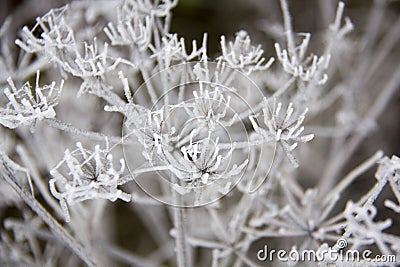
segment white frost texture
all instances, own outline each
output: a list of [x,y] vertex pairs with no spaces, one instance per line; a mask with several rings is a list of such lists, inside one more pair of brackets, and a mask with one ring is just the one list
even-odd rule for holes
[[105,266],[239,267],[244,266],[400,266],[400,6],[397,0],[372,0],[358,1],[316,0],[305,1],[285,0],[97,0],[0,0],[0,266]]

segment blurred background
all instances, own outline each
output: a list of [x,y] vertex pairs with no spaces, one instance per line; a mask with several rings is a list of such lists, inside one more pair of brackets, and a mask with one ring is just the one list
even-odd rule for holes
[[[208,55],[212,58],[220,53],[219,43],[221,35],[225,35],[229,41],[234,39],[235,33],[242,29],[247,31],[250,35],[254,44],[262,44],[266,58],[275,55],[274,43],[278,40],[283,40],[282,17],[278,0],[181,0],[173,11],[171,31],[185,37],[187,47],[191,47],[191,40],[196,40],[201,43],[204,31],[208,33]],[[388,155],[400,154],[400,90],[395,94],[392,98],[384,113],[377,122],[376,127],[357,150],[342,172],[346,173],[380,148]],[[311,48],[318,54],[321,45],[321,33],[334,19],[333,13],[323,9],[330,5],[331,11],[336,9],[337,1],[325,0],[292,0],[289,4],[293,19],[293,27],[295,32],[312,32]],[[15,33],[14,39],[10,36],[6,42],[13,43],[23,25],[30,27],[34,25],[36,17],[45,13],[52,7],[58,7],[70,2],[65,0],[0,0],[0,21],[3,22],[8,17],[10,21],[10,32]],[[140,254],[147,254],[156,245],[152,244],[148,235],[141,232],[146,227],[143,222],[131,212],[125,212],[131,209],[127,204],[116,201],[113,205],[117,206],[116,220],[119,224],[116,233],[116,238],[121,246],[132,250]],[[369,27],[373,27],[378,25],[368,25],[366,20],[368,16],[375,8],[379,8],[378,0],[354,0],[346,2],[345,15],[350,17],[355,27],[351,39],[359,47],[363,47],[363,35],[369,31]],[[400,1],[380,1],[387,2],[385,17],[375,43],[363,48],[371,51],[379,47],[379,43],[390,29],[396,25],[400,25]],[[376,170],[371,170],[355,183],[352,191],[347,193],[355,197],[363,192],[373,184],[371,178]],[[400,65],[400,43],[397,38],[397,43],[385,60],[384,67],[390,70]],[[373,90],[368,91],[371,95],[362,97],[366,99],[373,98],[380,90],[385,78],[385,68],[377,74],[374,84],[369,85]],[[9,216],[14,211],[10,210],[0,215],[1,219]],[[400,225],[399,219],[394,219],[394,225]],[[303,176],[307,175],[309,170],[305,169]],[[323,155],[325,151],[320,149],[319,153]],[[12,52],[17,54],[16,46]],[[321,4],[325,1],[329,4]]]

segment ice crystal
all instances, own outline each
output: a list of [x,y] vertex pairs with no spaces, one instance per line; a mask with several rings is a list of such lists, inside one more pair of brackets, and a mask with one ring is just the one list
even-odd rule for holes
[[[389,262],[332,260],[327,257],[320,258],[319,265],[381,265],[396,266],[400,264],[400,239],[397,225],[400,212],[400,160],[396,152],[396,116],[391,116],[400,82],[397,46],[400,34],[400,22],[395,1],[373,1],[368,4],[358,3],[345,11],[343,2],[321,1],[305,6],[303,17],[295,17],[297,4],[286,0],[234,2],[224,1],[202,7],[197,1],[179,4],[177,0],[101,0],[97,1],[70,1],[66,6],[54,8],[54,1],[3,1],[0,21],[0,85],[5,94],[0,94],[0,266],[118,266],[256,266],[269,264],[258,257],[260,245],[272,250],[312,250],[318,254],[330,249],[343,252],[368,249],[384,256],[396,256]],[[214,44],[215,34],[230,24],[245,27],[232,36],[225,34]],[[251,22],[243,15],[239,21],[227,19],[223,12],[234,18],[231,7],[253,12]],[[197,33],[198,23],[191,23],[199,15],[210,31]],[[296,261],[280,262],[275,257],[272,264],[295,265]],[[177,24],[171,24],[172,10],[179,5],[175,16]],[[44,85],[39,84],[39,72],[42,80],[51,81]],[[192,41],[179,33],[191,33]],[[313,32],[296,32],[311,28]],[[354,26],[347,15],[357,22]],[[376,150],[379,145],[387,151]]]

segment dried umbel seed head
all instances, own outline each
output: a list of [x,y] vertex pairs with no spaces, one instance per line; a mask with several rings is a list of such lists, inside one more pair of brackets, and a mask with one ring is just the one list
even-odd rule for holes
[[48,85],[39,86],[39,70],[36,75],[36,84],[35,88],[32,88],[28,81],[21,88],[17,88],[11,78],[7,79],[9,87],[4,90],[4,93],[9,101],[5,108],[0,107],[0,124],[8,128],[14,129],[20,126],[33,126],[36,121],[47,119],[55,118],[56,114],[55,107],[58,103],[61,92],[63,87],[64,81],[61,81],[60,86],[57,87],[55,82]]
[[[400,265],[400,239],[396,225],[400,212],[399,157],[386,158],[380,150],[365,161],[364,154],[395,135],[398,121],[382,114],[390,110],[400,83],[399,53],[396,45],[400,35],[400,23],[395,1],[359,1],[345,12],[355,16],[361,30],[351,36],[352,24],[343,14],[344,3],[339,3],[336,12],[332,1],[303,1],[316,16],[302,16],[294,26],[287,0],[246,1],[246,9],[264,10],[253,14],[283,15],[282,21],[275,16],[242,24],[251,27],[232,36],[222,36],[218,55],[209,54],[206,34],[190,32],[203,40],[189,40],[170,30],[172,10],[178,0],[101,0],[95,1],[72,1],[65,7],[53,9],[34,20],[35,12],[51,8],[55,1],[1,1],[0,19],[9,14],[0,30],[0,86],[8,87],[0,97],[0,266],[29,266],[60,265],[114,266],[118,264],[141,266],[260,266],[257,250],[261,241],[269,248],[300,248],[310,252],[364,250],[398,257],[391,262],[354,262],[354,258],[336,263],[327,257],[311,260],[322,265]],[[29,85],[38,69],[48,85]],[[216,1],[201,11],[231,12],[230,8],[221,9]],[[180,7],[192,13],[200,1],[193,1]],[[231,23],[218,13],[213,23]],[[293,32],[305,25],[315,33]],[[365,173],[378,165],[374,180]],[[375,138],[366,138],[372,129],[376,130]],[[238,1],[220,0],[232,6]],[[18,34],[17,47],[10,47]],[[31,28],[18,25],[29,21]],[[58,222],[63,215],[69,223]],[[194,31],[192,22],[184,26]],[[352,169],[353,162],[363,162]],[[133,203],[110,203],[119,200]],[[385,149],[397,149],[390,144]]]
[[66,150],[63,160],[54,168],[50,172],[53,178],[49,181],[51,192],[60,202],[60,204],[65,214],[66,221],[70,221],[70,216],[68,211],[67,204],[72,205],[90,199],[106,199],[113,201],[120,199],[130,202],[131,196],[116,187],[125,183],[130,180],[123,176],[125,169],[125,163],[123,159],[120,160],[121,167],[118,171],[114,168],[112,155],[108,149],[103,150],[97,145],[93,151],[84,148],[81,143],[77,143],[77,149],[73,151]]

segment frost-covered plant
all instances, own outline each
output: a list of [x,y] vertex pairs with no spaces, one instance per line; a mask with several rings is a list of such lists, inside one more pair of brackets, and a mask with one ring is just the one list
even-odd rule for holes
[[[229,181],[224,185],[220,185],[221,180],[228,180],[233,176],[239,175],[245,168],[248,162],[246,159],[240,166],[234,165],[232,167],[228,166],[231,154],[233,149],[230,150],[223,154],[221,154],[218,145],[218,138],[214,140],[210,138],[206,138],[195,142],[191,139],[189,145],[181,147],[182,155],[175,157],[167,152],[167,159],[171,165],[171,170],[177,178],[186,183],[183,190],[199,190],[204,185],[215,183],[213,186],[223,193],[227,192],[231,185]],[[181,191],[182,195],[183,194],[188,192]],[[178,184],[175,188],[179,188]]]
[[267,62],[265,62],[265,58],[263,56],[263,50],[261,49],[261,45],[255,46],[251,45],[250,37],[246,31],[242,30],[237,33],[236,37],[234,42],[229,42],[226,44],[225,36],[221,36],[221,44],[222,54],[220,59],[224,61],[231,67],[242,71],[249,75],[250,74],[255,71],[260,71],[268,69],[274,61],[274,58],[272,58]]
[[297,119],[292,119],[293,111],[294,113],[293,103],[289,103],[286,111],[283,117],[279,115],[282,108],[282,102],[278,103],[273,111],[268,110],[269,107],[266,99],[263,111],[264,122],[268,129],[263,129],[259,127],[253,117],[249,117],[256,133],[262,136],[264,142],[272,141],[279,142],[294,167],[298,167],[298,163],[291,152],[298,146],[298,142],[306,143],[312,140],[314,136],[313,134],[301,135],[304,130],[304,126],[301,126],[305,119],[305,115],[308,111],[307,107],[301,114],[298,115]]
[[[99,146],[96,146],[93,151],[83,148],[81,143],[77,143],[77,149],[73,151],[66,150],[62,161],[54,168],[50,172],[53,178],[49,180],[50,190],[53,196],[59,200],[66,217],[66,221],[70,221],[70,217],[67,206],[67,202],[70,205],[90,199],[108,199],[112,201],[119,199],[129,202],[132,196],[116,188],[128,181],[123,176],[125,168],[125,163],[123,159],[120,160],[121,168],[118,170],[114,169],[112,153],[110,154],[109,149],[101,150]],[[64,165],[69,169],[64,176],[59,170]]]
[[[314,12],[319,8],[322,14],[314,33],[294,32],[297,15],[292,18],[288,1],[252,1],[245,4],[275,14],[282,13],[282,21],[257,21],[258,29],[262,28],[273,43],[257,44],[255,29],[240,30],[232,37],[220,36],[220,54],[212,55],[208,50],[208,33],[203,33],[201,42],[188,40],[171,30],[172,11],[179,3],[175,0],[119,0],[115,1],[72,1],[66,6],[54,8],[51,1],[27,1],[0,26],[0,81],[4,94],[0,95],[0,266],[61,266],[116,266],[265,266],[258,252],[267,244],[269,249],[336,251],[371,250],[374,255],[396,256],[387,265],[400,265],[400,158],[395,155],[388,157],[380,150],[371,156],[378,135],[385,139],[387,132],[396,134],[394,125],[389,131],[379,128],[379,119],[398,92],[400,81],[399,56],[395,48],[400,36],[400,25],[389,1],[374,1],[369,14],[354,12],[359,25],[354,25],[344,14],[344,2],[321,1],[309,8]],[[320,265],[377,265],[373,261],[350,259],[333,260],[326,256],[318,259]],[[35,10],[36,5],[48,13],[38,16],[32,28],[22,25],[35,18],[22,10]],[[271,265],[294,265],[275,258]],[[375,178],[368,171],[376,167]],[[383,122],[395,125],[388,117]],[[372,142],[366,138],[375,133]],[[29,84],[36,79],[34,88]]]
[[0,108],[1,117],[0,122],[5,127],[13,129],[23,125],[32,125],[38,120],[55,118],[56,114],[54,108],[58,103],[58,99],[62,89],[63,83],[57,88],[55,82],[49,85],[39,86],[39,71],[36,78],[36,85],[34,89],[30,86],[29,82],[25,83],[20,89],[17,89],[12,80],[8,79],[9,88],[4,89],[4,93],[9,102],[5,108]]

